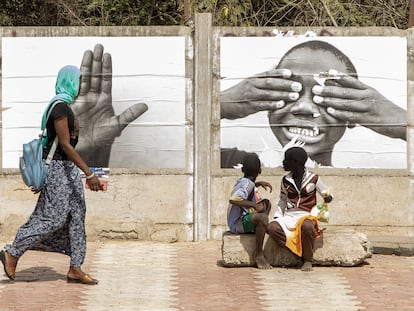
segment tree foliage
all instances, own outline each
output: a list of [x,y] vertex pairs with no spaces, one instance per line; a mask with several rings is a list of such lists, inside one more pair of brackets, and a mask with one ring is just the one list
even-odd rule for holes
[[[156,25],[184,25],[193,18],[196,12],[208,12],[212,14],[214,26],[275,26],[279,27],[310,26],[337,26],[341,27],[370,26],[385,26],[403,29],[407,28],[410,0],[261,0],[167,0],[163,1],[147,0],[2,0],[0,4],[0,26],[113,26]],[[185,16],[185,2],[188,3],[188,16]]]

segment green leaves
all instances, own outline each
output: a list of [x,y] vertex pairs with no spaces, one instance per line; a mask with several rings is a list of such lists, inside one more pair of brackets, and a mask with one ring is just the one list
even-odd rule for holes
[[[212,14],[214,26],[265,26],[284,27],[307,26],[337,26],[341,27],[364,26],[385,26],[403,29],[407,28],[410,0],[188,0],[190,20],[197,13],[207,12]],[[0,26],[107,26],[160,25],[184,25],[184,0],[167,0],[163,1],[147,0],[9,0],[0,2]]]

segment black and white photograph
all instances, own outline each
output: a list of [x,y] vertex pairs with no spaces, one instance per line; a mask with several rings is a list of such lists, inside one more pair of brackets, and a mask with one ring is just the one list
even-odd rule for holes
[[303,145],[310,157],[307,165],[316,167],[406,169],[407,165],[406,126],[407,112],[407,43],[404,37],[317,37],[292,36],[288,37],[223,37],[220,42],[221,168],[229,168],[238,164],[244,153],[257,153],[265,167],[281,167],[284,147],[294,143]]
[[[73,105],[73,110],[81,125],[79,141],[77,149],[90,166],[118,168],[183,168],[185,164],[185,96],[186,92],[185,69],[185,37],[22,37],[14,38],[2,38],[2,76],[3,168],[17,168],[23,144],[40,134],[41,117],[49,101],[55,94],[54,83],[59,69],[67,64],[80,67],[83,76],[79,96]],[[86,79],[91,79],[87,83],[83,83]]]

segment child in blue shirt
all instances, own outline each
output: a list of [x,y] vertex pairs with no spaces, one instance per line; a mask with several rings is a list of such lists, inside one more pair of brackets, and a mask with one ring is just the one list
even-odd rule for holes
[[267,190],[269,188],[272,192],[272,187],[268,182],[260,181],[256,182],[256,178],[261,172],[261,162],[256,154],[247,154],[242,161],[242,171],[244,176],[238,179],[233,189],[229,203],[230,203],[227,216],[227,221],[230,231],[237,234],[246,233],[255,233],[256,237],[256,249],[254,255],[254,259],[259,269],[270,269],[271,267],[265,258],[263,252],[263,243],[269,216],[271,205],[268,199],[262,200],[255,188],[261,186]]

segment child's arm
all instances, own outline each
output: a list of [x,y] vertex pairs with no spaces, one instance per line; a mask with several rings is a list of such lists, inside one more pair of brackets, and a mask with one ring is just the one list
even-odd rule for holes
[[275,219],[279,217],[283,217],[287,206],[287,197],[285,193],[281,191],[280,198],[273,217]]
[[287,193],[285,188],[283,185],[283,181],[282,181],[280,189],[280,194],[279,201],[274,214],[273,218],[275,219],[279,217],[283,217],[284,215],[284,213],[287,207]]
[[325,203],[330,203],[333,199],[333,195],[322,181],[320,177],[318,177],[318,180],[316,184],[317,190],[324,200]]
[[265,211],[266,207],[264,203],[255,203],[251,201],[247,200],[238,200],[231,199],[229,200],[230,204],[237,206],[244,209],[245,208],[247,208],[247,210],[250,208],[256,209],[254,210],[259,213]]
[[270,191],[269,190],[270,194],[272,192],[272,188],[271,184],[265,181],[259,181],[255,183],[256,188],[257,187],[261,186],[262,187],[267,191],[269,187]]

